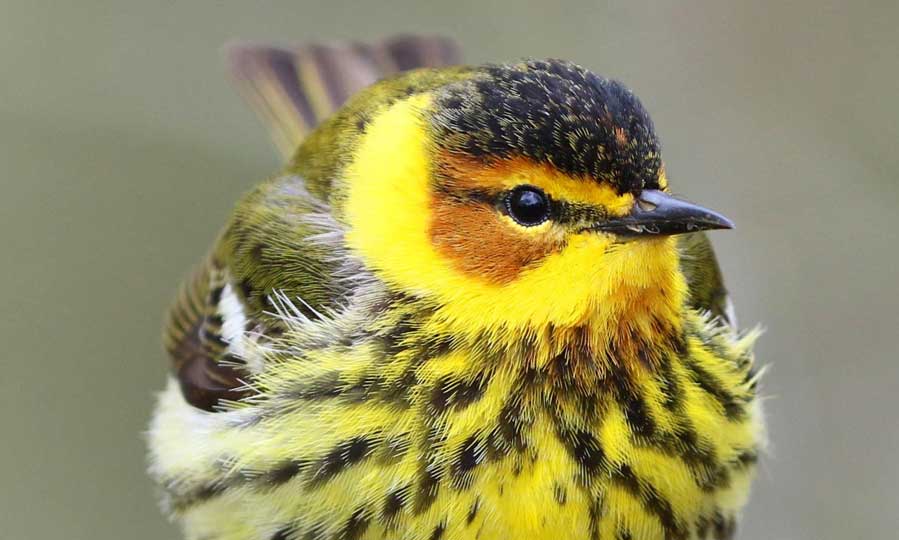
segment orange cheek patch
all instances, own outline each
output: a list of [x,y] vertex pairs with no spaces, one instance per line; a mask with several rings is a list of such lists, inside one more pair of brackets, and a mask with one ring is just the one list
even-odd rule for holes
[[505,284],[515,279],[524,269],[562,247],[564,242],[561,236],[550,233],[529,235],[515,230],[501,218],[494,209],[474,202],[462,203],[437,195],[432,200],[432,218],[430,234],[433,245],[458,270],[473,277],[478,277],[497,284]]

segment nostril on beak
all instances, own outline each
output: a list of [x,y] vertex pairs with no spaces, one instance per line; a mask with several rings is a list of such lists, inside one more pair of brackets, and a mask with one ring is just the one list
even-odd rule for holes
[[637,204],[642,210],[647,212],[655,210],[659,206],[652,202],[645,200],[641,198],[637,198]]

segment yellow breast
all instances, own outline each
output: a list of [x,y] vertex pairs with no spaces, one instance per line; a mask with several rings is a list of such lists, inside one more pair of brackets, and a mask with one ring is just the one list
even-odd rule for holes
[[471,369],[485,364],[485,350],[422,356],[423,344],[410,337],[408,350],[395,351],[391,361],[372,362],[382,351],[377,341],[348,349],[327,348],[309,353],[307,361],[277,364],[261,381],[270,399],[261,404],[187,420],[176,394],[159,412],[153,437],[159,479],[178,478],[170,487],[171,504],[180,512],[190,537],[251,538],[445,538],[461,539],[552,538],[702,538],[716,530],[725,538],[746,498],[751,474],[763,437],[755,396],[748,339],[736,343],[722,333],[708,333],[704,320],[690,315],[685,350],[631,381],[609,379],[594,388],[578,387],[562,358],[535,371],[522,356],[495,360],[494,369]]

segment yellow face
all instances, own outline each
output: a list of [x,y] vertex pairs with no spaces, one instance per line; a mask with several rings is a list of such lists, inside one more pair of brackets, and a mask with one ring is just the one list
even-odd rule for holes
[[[686,288],[680,275],[675,247],[671,237],[643,238],[629,241],[589,227],[596,216],[620,217],[629,213],[636,203],[633,194],[617,194],[610,186],[564,175],[551,166],[522,159],[501,160],[487,165],[455,155],[437,155],[429,142],[425,114],[430,99],[424,94],[396,104],[373,120],[348,169],[346,218],[351,226],[348,243],[380,277],[393,288],[434,300],[441,307],[438,315],[458,330],[567,328],[585,324],[613,324],[626,312],[629,318],[644,309],[678,305]],[[541,196],[558,207],[574,209],[564,220],[550,213],[547,219],[519,219],[515,209],[523,190],[525,203]],[[435,165],[441,163],[438,182]]]

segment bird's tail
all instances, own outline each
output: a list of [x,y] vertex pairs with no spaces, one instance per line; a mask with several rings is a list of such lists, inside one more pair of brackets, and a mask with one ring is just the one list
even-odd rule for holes
[[279,151],[285,159],[289,159],[301,141],[316,125],[336,111],[350,96],[380,79],[398,72],[424,67],[439,67],[458,63],[458,48],[452,40],[440,37],[398,36],[370,44],[347,42],[327,44],[310,44],[285,48],[256,44],[237,44],[227,47],[227,56],[231,74],[240,92],[266,124]]

